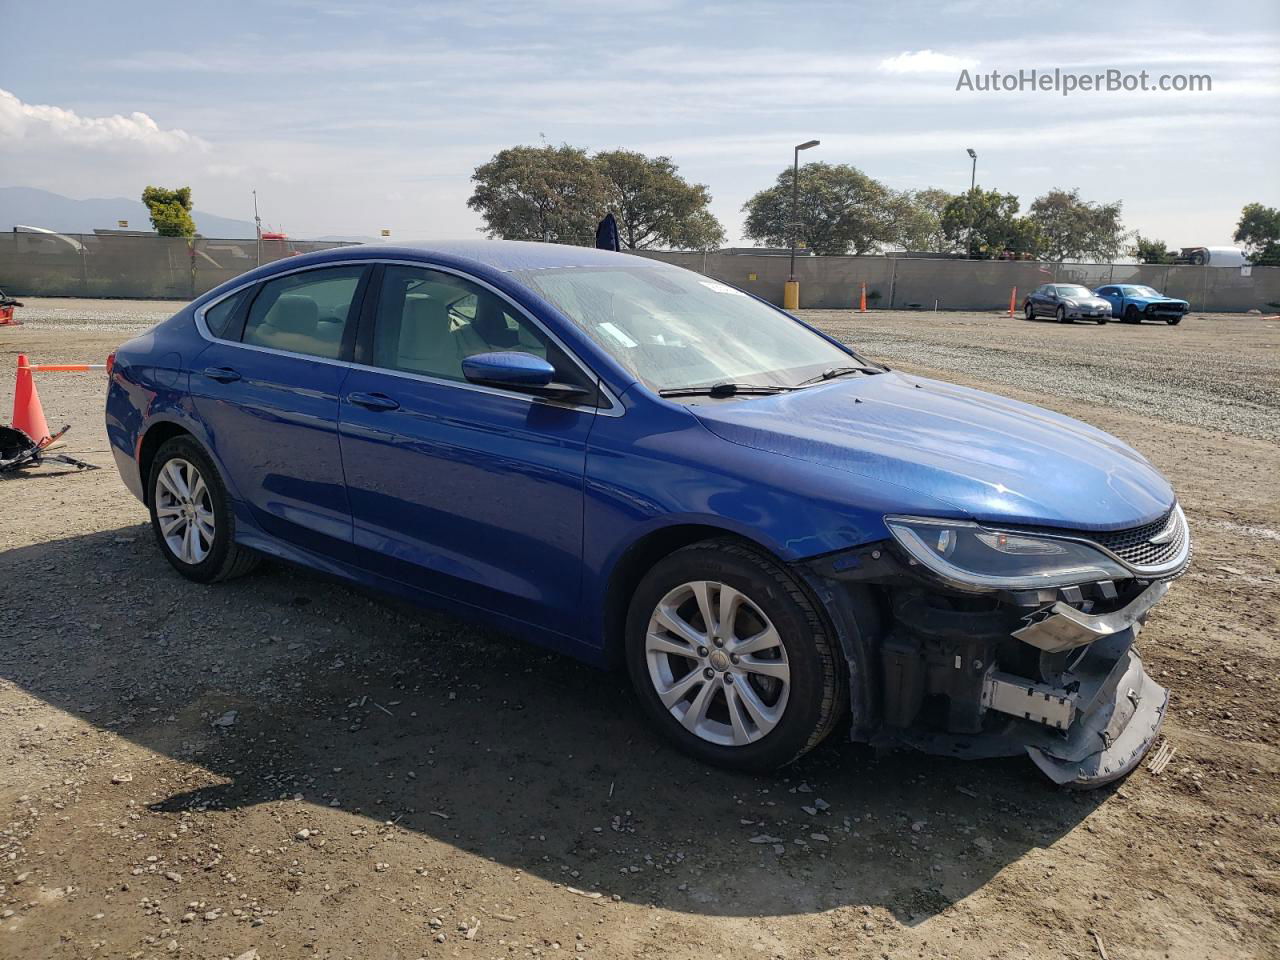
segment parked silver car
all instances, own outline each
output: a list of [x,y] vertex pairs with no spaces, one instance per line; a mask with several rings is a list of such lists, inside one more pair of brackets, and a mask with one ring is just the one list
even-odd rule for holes
[[1065,283],[1049,283],[1041,286],[1027,296],[1024,302],[1024,315],[1028,321],[1041,316],[1053,316],[1062,324],[1078,319],[1088,319],[1101,325],[1107,323],[1112,314],[1111,304],[1082,285]]

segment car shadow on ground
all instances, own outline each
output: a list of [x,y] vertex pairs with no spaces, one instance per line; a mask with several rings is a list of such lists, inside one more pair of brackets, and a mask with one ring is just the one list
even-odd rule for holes
[[1006,865],[1059,839],[1097,807],[1106,791],[1075,795],[1054,788],[1025,760],[965,762],[903,752],[880,756],[837,735],[777,778],[744,776],[702,766],[669,749],[645,728],[623,675],[608,674],[446,617],[407,608],[275,563],[240,581],[208,587],[187,583],[164,563],[144,523],[3,552],[0,558],[9,639],[0,649],[0,676],[38,699],[160,754],[193,765],[203,786],[162,796],[153,808],[175,815],[206,814],[292,798],[402,828],[550,881],[689,913],[746,916],[804,913],[851,905],[884,906],[905,924],[919,923],[983,886]]

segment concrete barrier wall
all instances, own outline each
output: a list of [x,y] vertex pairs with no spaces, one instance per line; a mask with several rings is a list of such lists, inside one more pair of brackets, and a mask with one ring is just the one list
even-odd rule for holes
[[[1019,298],[1045,282],[1077,282],[1093,288],[1109,282],[1143,283],[1190,302],[1196,311],[1276,311],[1280,298],[1280,267],[1253,267],[1248,277],[1237,268],[914,259],[903,257],[801,257],[795,261],[803,308],[849,309],[858,306],[861,284],[866,283],[869,307],[959,310],[1007,309],[1014,286]],[[189,242],[180,238],[0,233],[0,288],[14,295],[185,299],[200,294],[256,266],[255,241],[199,238]],[[673,263],[752,292],[780,305],[789,269],[789,257],[640,251],[641,255]],[[263,263],[343,244],[314,241],[263,241]]]

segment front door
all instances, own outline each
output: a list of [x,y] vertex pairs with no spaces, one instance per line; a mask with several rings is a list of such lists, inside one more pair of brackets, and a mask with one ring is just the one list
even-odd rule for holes
[[339,391],[350,370],[342,355],[349,356],[354,339],[354,318],[368,265],[343,265],[302,271],[271,279],[246,292],[232,317],[223,318],[210,345],[198,356],[191,371],[190,390],[197,415],[203,420],[237,505],[267,534],[298,546],[325,553],[351,541],[351,523],[337,434]]
[[462,376],[461,359],[473,353],[514,350],[535,353],[557,366],[557,379],[595,388],[591,377],[519,308],[481,284],[453,273],[405,265],[386,265],[375,284],[377,303],[372,331],[362,329],[356,365],[341,390],[340,439],[359,562],[388,576],[445,597],[568,636],[580,635],[579,597],[586,442],[596,415],[594,408],[545,402],[522,394],[472,385]]

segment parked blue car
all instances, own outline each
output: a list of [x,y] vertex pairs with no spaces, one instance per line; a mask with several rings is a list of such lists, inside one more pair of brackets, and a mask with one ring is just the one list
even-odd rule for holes
[[1188,301],[1164,296],[1150,286],[1130,284],[1108,284],[1097,289],[1094,294],[1111,304],[1112,315],[1128,323],[1140,323],[1144,320],[1161,320],[1170,325],[1177,325],[1190,308]]
[[158,548],[181,575],[206,583],[246,573],[266,555],[477,619],[600,666],[626,665],[642,710],[677,746],[706,761],[754,771],[775,769],[811,749],[842,721],[857,740],[969,757],[1027,754],[1056,781],[1089,787],[1127,774],[1147,751],[1165,714],[1168,692],[1147,676],[1133,643],[1143,619],[1189,562],[1190,536],[1171,487],[1139,453],[1099,430],[1040,408],[886,368],[764,301],[706,277],[649,259],[577,247],[483,240],[432,248],[343,247],[264,266],[211,291],[113,354],[105,415],[111,448],[126,486],[149,507]]

